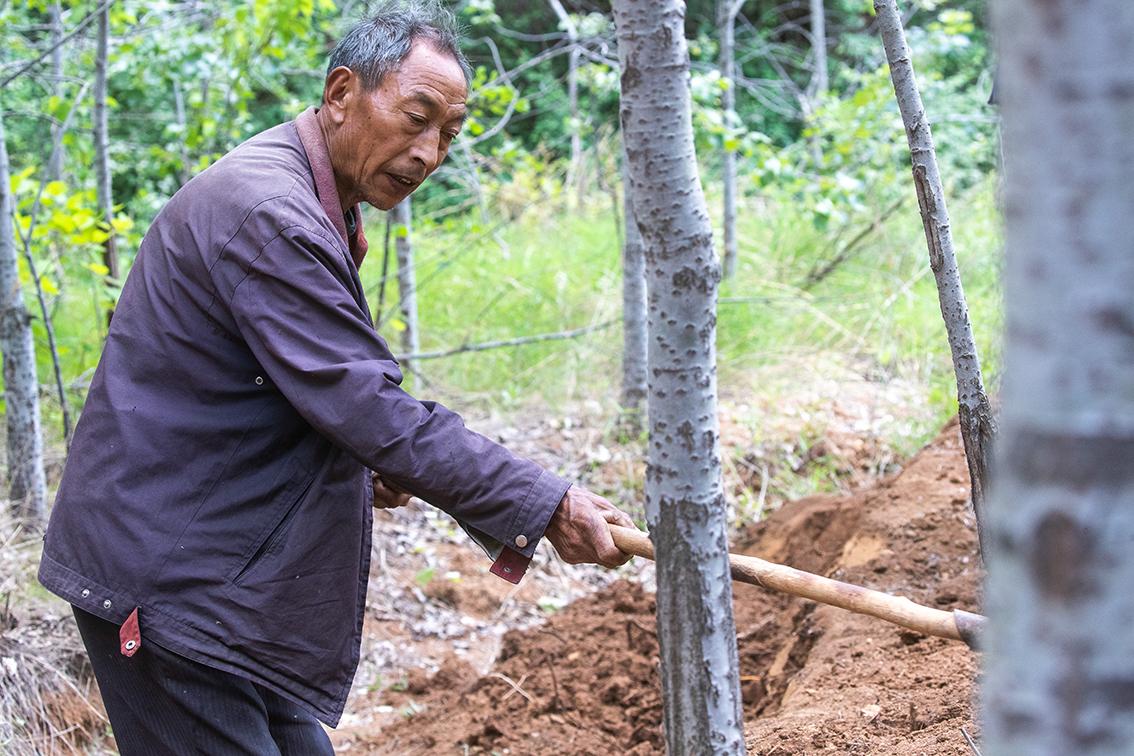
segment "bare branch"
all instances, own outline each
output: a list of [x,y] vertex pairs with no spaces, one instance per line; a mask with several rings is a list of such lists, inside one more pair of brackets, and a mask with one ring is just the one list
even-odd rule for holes
[[464,345],[455,348],[398,356],[398,361],[436,359],[463,353],[484,351],[493,349],[517,346],[540,342],[572,339],[608,328],[614,324],[615,320],[608,320],[597,324],[565,331],[527,336],[484,342],[478,344]]
[[83,18],[73,30],[60,38],[43,51],[35,58],[28,62],[0,81],[0,89],[4,88],[11,82],[31,69],[52,54],[54,50],[85,30],[100,14],[112,4],[114,0],[104,0],[100,6]]

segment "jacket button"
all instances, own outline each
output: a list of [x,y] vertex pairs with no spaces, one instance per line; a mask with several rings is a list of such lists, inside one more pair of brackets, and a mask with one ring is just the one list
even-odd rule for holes
[[102,602],[102,604],[103,608],[107,609],[111,608],[112,604],[111,600],[107,599]]
[[515,538],[515,542],[516,546],[522,549],[528,544],[528,540],[525,535],[520,534]]
[[263,385],[264,381],[263,377],[259,376],[258,375],[255,379],[255,384],[258,385]]
[[90,590],[84,588],[81,592],[81,598],[85,598],[89,597],[90,593]]

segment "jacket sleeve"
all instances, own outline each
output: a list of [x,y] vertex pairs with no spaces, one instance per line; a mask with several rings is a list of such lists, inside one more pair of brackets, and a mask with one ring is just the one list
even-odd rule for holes
[[498,561],[493,571],[505,579],[518,580],[570,483],[467,428],[459,416],[437,403],[417,400],[400,388],[402,377],[395,358],[343,281],[345,254],[319,232],[293,225],[266,243],[243,268],[243,276],[232,288],[230,309],[240,333],[271,380],[308,423],[367,467],[456,518]]

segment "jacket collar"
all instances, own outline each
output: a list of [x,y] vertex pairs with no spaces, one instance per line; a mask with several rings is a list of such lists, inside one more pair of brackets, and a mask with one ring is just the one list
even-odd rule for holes
[[295,122],[299,137],[311,167],[320,204],[331,220],[349,250],[356,267],[360,267],[368,249],[368,244],[363,231],[360,205],[354,205],[350,210],[354,219],[354,234],[349,233],[346,220],[341,208],[341,203],[337,190],[329,152],[322,132],[316,118],[317,109],[312,107],[307,109],[296,118]]

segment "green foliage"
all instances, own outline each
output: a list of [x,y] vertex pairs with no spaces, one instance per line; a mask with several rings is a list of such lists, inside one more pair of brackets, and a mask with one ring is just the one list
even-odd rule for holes
[[[824,95],[813,92],[806,12],[777,0],[748,0],[736,28],[737,82],[721,80],[714,0],[691,0],[687,17],[696,144],[712,208],[717,208],[719,153],[736,151],[741,181],[741,267],[721,294],[757,300],[721,305],[719,346],[725,385],[777,355],[850,350],[887,375],[898,375],[921,386],[937,420],[952,410],[951,374],[914,205],[906,146],[868,0],[826,0],[831,86]],[[93,27],[66,46],[61,80],[48,75],[48,60],[3,89],[20,233],[31,232],[30,250],[56,329],[65,374],[77,400],[97,360],[105,327],[104,309],[119,291],[105,279],[101,244],[113,229],[126,271],[148,222],[178,188],[240,141],[319,102],[327,52],[349,20],[332,0],[223,0],[195,4],[153,0],[119,0],[112,5],[110,79],[111,156],[116,217],[110,227],[100,221],[95,201],[89,81],[94,67]],[[565,3],[590,54],[579,58],[580,118],[569,118],[566,88],[568,54],[555,54],[528,68],[527,63],[563,44],[563,31],[549,4],[508,0],[453,1],[467,30],[466,51],[474,67],[468,123],[449,161],[414,198],[423,350],[572,328],[618,318],[620,291],[616,225],[609,188],[617,185],[618,73],[609,3]],[[961,204],[952,208],[962,269],[986,363],[998,364],[992,337],[999,323],[997,226],[988,176],[995,167],[995,115],[984,105],[990,83],[984,3],[979,0],[918,0],[908,34],[948,189]],[[459,392],[502,404],[614,396],[620,339],[616,326],[574,341],[541,343],[422,364],[434,391]],[[39,54],[49,40],[47,0],[0,3],[0,76]],[[583,207],[566,213],[562,181],[572,133],[582,136],[588,196]],[[65,120],[73,106],[62,177],[46,180],[51,125]],[[864,228],[869,232],[853,255],[807,291],[803,282]],[[64,2],[67,31],[97,6],[95,0]],[[389,297],[382,330],[394,343],[402,324]],[[362,275],[375,303],[380,271],[373,253]],[[727,87],[736,95],[736,113],[724,114],[720,98]],[[381,217],[370,211],[372,245],[382,237]],[[877,223],[899,198],[907,198],[898,215]],[[46,353],[41,349],[44,382],[50,377]]]

